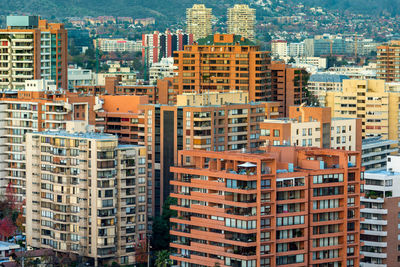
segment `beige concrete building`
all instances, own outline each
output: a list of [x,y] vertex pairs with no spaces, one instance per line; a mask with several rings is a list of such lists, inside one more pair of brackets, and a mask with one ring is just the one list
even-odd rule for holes
[[375,136],[380,136],[384,139],[399,140],[399,132],[398,128],[399,122],[399,115],[398,111],[400,94],[399,85],[391,84],[387,84],[382,80],[343,80],[343,91],[333,91],[327,92],[325,103],[325,107],[331,107],[332,117],[353,118],[361,118],[362,122],[362,130],[363,138]]
[[131,264],[135,262],[135,245],[146,239],[147,224],[146,207],[146,169],[145,160],[146,152],[144,147],[136,146],[118,146],[118,138],[114,135],[95,133],[73,133],[60,132],[43,132],[27,133],[26,138],[26,168],[27,172],[26,215],[26,235],[27,245],[37,248],[50,248],[59,253],[72,253],[87,258],[93,258],[95,266],[103,266],[114,261],[124,264]]
[[191,8],[186,9],[186,13],[187,33],[192,34],[195,41],[201,38],[204,38],[212,34],[212,25],[211,21],[212,13],[212,8],[206,8],[204,4],[196,4]]
[[255,31],[254,29],[256,21],[255,9],[251,8],[247,5],[243,4],[235,4],[233,8],[229,8],[227,13],[228,21],[227,23],[228,27],[228,33],[231,34],[240,35],[252,41],[256,40],[255,39]]

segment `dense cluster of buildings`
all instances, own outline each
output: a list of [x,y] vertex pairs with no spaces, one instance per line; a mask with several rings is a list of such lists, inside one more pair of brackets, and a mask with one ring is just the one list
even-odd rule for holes
[[109,52],[127,52],[142,51],[144,61],[149,71],[149,82],[138,79],[133,69],[116,64],[111,65],[107,73],[98,73],[76,68],[67,69],[66,48],[67,34],[62,24],[49,23],[34,16],[12,16],[7,18],[7,29],[0,30],[0,56],[3,60],[0,77],[0,188],[3,194],[10,187],[16,201],[24,204],[24,232],[28,247],[48,250],[60,257],[69,255],[92,260],[95,267],[114,263],[131,265],[148,261],[153,218],[162,215],[163,205],[170,196],[177,201],[169,208],[177,214],[170,219],[170,258],[175,266],[267,266],[364,267],[397,265],[399,257],[399,226],[398,157],[393,155],[398,152],[399,128],[400,84],[396,83],[396,70],[400,65],[396,60],[398,43],[394,42],[378,47],[377,64],[362,68],[339,68],[311,74],[300,64],[327,66],[319,56],[349,53],[362,54],[375,44],[368,41],[321,37],[287,45],[285,41],[272,41],[272,53],[262,50],[254,42],[255,10],[243,4],[228,9],[228,34],[212,34],[212,10],[201,4],[187,10],[187,31],[144,34],[141,43],[116,39],[96,39],[97,48]]

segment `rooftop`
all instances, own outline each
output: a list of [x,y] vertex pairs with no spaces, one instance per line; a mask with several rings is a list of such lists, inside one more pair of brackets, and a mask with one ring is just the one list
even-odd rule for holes
[[255,43],[254,43],[248,39],[243,37],[239,35],[234,35],[233,38],[233,42],[223,42],[225,41],[219,42],[214,42],[214,35],[210,35],[206,37],[198,40],[197,39],[197,44],[200,45],[218,45],[223,46],[221,45],[230,46],[234,45],[247,46],[255,46]]
[[310,76],[309,82],[333,82],[340,83],[345,79],[350,79],[347,75],[333,74],[317,73]]
[[52,132],[50,131],[34,132],[31,134],[37,134],[49,136],[60,137],[77,138],[105,140],[109,139],[110,140],[117,140],[117,138],[115,135],[102,133],[86,132],[79,132],[71,133],[61,130],[60,131]]

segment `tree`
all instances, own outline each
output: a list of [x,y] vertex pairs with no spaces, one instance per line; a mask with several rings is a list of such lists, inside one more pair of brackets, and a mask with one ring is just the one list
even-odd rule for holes
[[170,228],[170,218],[178,216],[176,210],[171,210],[169,206],[177,204],[177,199],[170,197],[165,200],[162,209],[162,215],[154,218],[153,224],[152,247],[154,251],[169,250],[170,236],[169,232]]
[[168,250],[161,250],[156,253],[156,259],[155,263],[156,267],[167,267],[167,266],[172,264],[172,260],[168,257],[170,257],[170,254]]
[[9,217],[5,217],[4,219],[0,220],[0,236],[4,238],[3,239],[4,241],[8,240],[8,238],[14,235],[17,228]]
[[289,64],[292,63],[296,63],[295,59],[292,57],[291,57],[288,62]]

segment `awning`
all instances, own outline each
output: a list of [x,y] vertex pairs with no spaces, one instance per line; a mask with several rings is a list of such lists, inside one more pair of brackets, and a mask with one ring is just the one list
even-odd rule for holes
[[249,162],[244,163],[237,166],[239,167],[244,167],[247,168],[254,167],[258,166],[254,164]]

